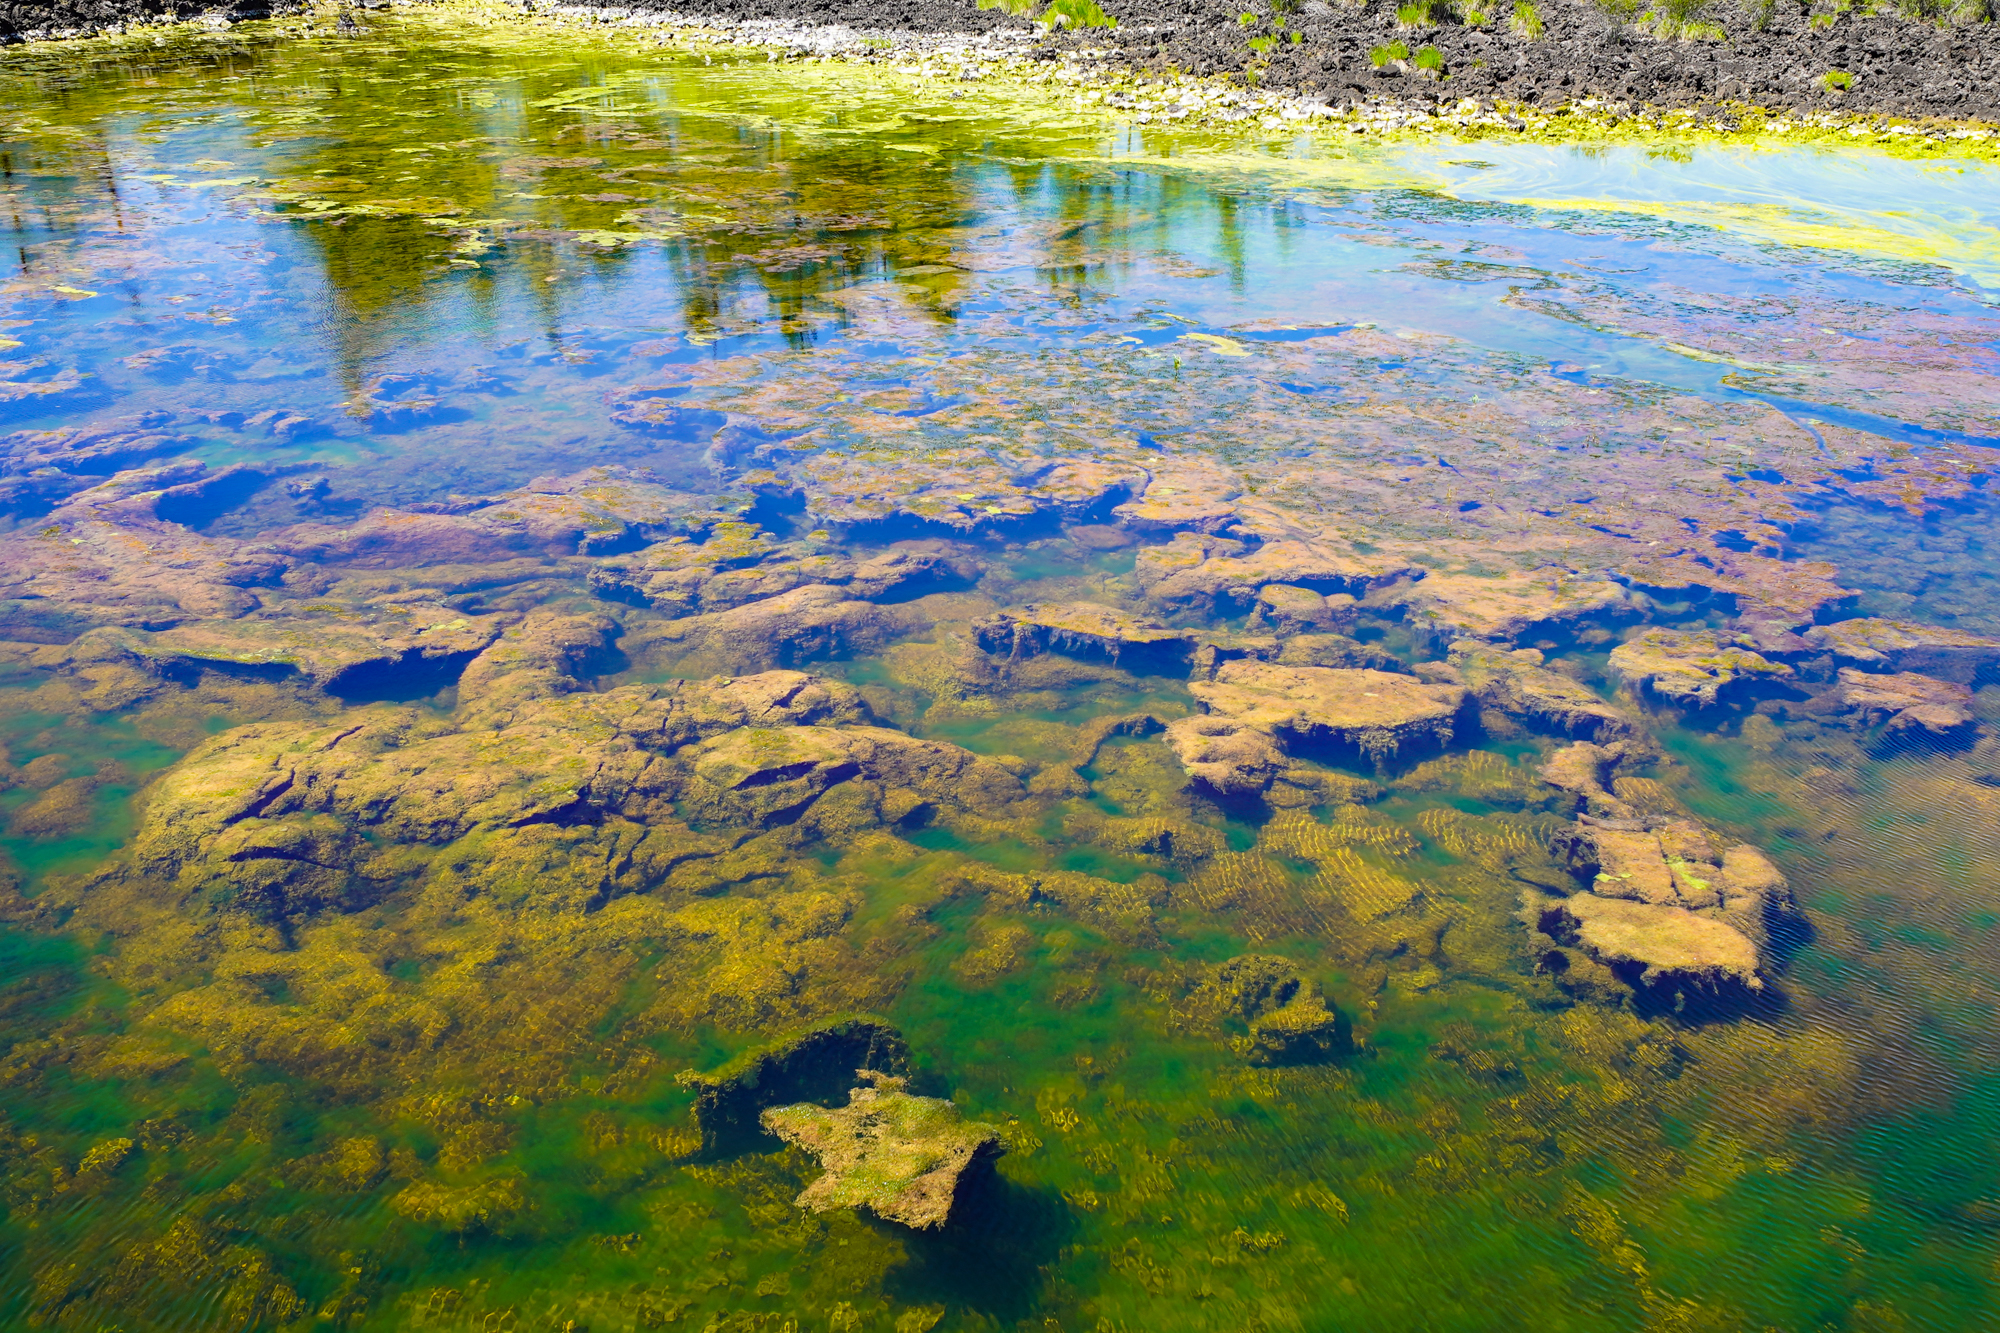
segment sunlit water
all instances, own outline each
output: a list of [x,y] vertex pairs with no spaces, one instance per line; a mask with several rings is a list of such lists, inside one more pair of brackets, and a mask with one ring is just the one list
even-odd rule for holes
[[[99,876],[145,821],[147,783],[243,724],[313,729],[406,706],[420,728],[479,706],[434,673],[327,694],[273,669],[185,669],[138,695],[92,694],[59,658],[97,613],[20,595],[5,603],[0,709],[16,924],[0,935],[0,1320],[53,1328],[796,1329],[1965,1329],[1996,1318],[1996,813],[1991,741],[1919,746],[1809,719],[1745,725],[1757,695],[1691,716],[1653,705],[1649,799],[1772,851],[1804,908],[1759,1003],[1711,1014],[1565,991],[1536,968],[1507,859],[1566,820],[1573,804],[1535,776],[1551,741],[1495,718],[1470,746],[1345,770],[1360,863],[1408,890],[1381,915],[1330,900],[1278,810],[1200,800],[1157,736],[1117,736],[1078,757],[1092,718],[1191,708],[1181,676],[1057,658],[968,692],[953,656],[994,608],[1058,599],[1141,607],[1133,550],[1168,533],[1109,534],[1108,512],[1015,521],[992,481],[1076,458],[1222,459],[1274,504],[1426,566],[1490,574],[1545,558],[1589,564],[1656,486],[1688,493],[1686,528],[1837,566],[1859,612],[2000,632],[1979,467],[2000,432],[1992,170],[1815,151],[1205,142],[1119,131],[839,68],[720,64],[519,30],[451,39],[416,20],[380,21],[365,39],[289,44],[238,35],[90,58],[16,54],[0,70],[9,226],[7,429],[107,427],[161,437],[85,471],[246,468],[163,500],[158,517],[222,541],[290,543],[385,507],[446,506],[605,464],[645,470],[685,499],[682,529],[712,541],[736,519],[821,553],[943,539],[976,565],[963,588],[918,598],[890,640],[786,661],[860,687],[879,722],[1038,774],[1032,817],[827,827],[699,888],[627,865],[611,905],[535,915],[627,845],[588,827],[411,852],[375,828],[379,898],[260,916],[215,889]],[[815,1169],[798,1151],[702,1157],[675,1077],[816,1017],[879,1012],[909,1038],[923,1088],[1009,1129],[997,1183],[940,1235],[791,1203]],[[632,604],[581,555],[368,556],[324,538],[320,562],[246,616],[304,603],[615,615],[623,636],[580,674],[595,689],[772,665],[686,649],[666,608]],[[1244,952],[1287,956],[1323,987],[1352,1043],[1331,1062],[1275,1068],[1245,1062],[1242,1027],[1190,1015],[1202,969]],[[60,519],[77,486],[12,465],[6,521],[22,536]],[[1364,613],[1354,637],[1409,664],[1444,653],[1390,607]],[[1572,624],[1536,641],[1610,696],[1603,644]],[[1922,518],[1898,477],[1963,483]],[[1176,820],[1209,842],[1166,854],[1143,821]],[[1098,887],[1010,899],[993,875]],[[1679,625],[1721,624],[1726,600],[1658,610]],[[880,495],[927,476],[932,490],[902,509]]]

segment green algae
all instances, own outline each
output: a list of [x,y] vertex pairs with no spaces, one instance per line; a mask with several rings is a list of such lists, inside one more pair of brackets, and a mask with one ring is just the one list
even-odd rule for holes
[[[1683,807],[1780,851],[1821,942],[1786,945],[1783,1008],[1716,1015],[1657,1009],[1612,976],[1556,966],[1516,918],[1523,884],[1560,883],[1553,840],[1575,802],[1537,776],[1563,741],[1495,712],[1448,751],[1375,764],[1306,756],[1268,809],[1223,808],[1188,791],[1156,734],[1097,726],[1135,713],[1177,718],[1189,709],[1180,682],[1056,656],[976,672],[964,651],[973,623],[1001,607],[1047,598],[1137,598],[1138,560],[1053,544],[989,557],[1008,566],[826,669],[914,741],[957,742],[982,781],[901,787],[888,766],[696,831],[686,794],[634,779],[635,802],[573,802],[577,767],[610,748],[595,709],[679,676],[676,643],[645,636],[687,618],[670,605],[622,609],[623,669],[577,678],[504,642],[471,684],[424,710],[333,701],[293,682],[112,703],[64,678],[10,704],[9,757],[123,758],[136,771],[197,751],[147,790],[148,855],[236,793],[237,780],[198,785],[261,738],[326,741],[360,722],[370,762],[434,753],[443,785],[382,781],[332,811],[262,807],[216,881],[94,855],[8,914],[23,922],[17,986],[3,998],[6,1318],[44,1327],[829,1328],[1974,1326],[1991,1317],[1985,1230],[1999,1194],[1984,1144],[1993,958],[1982,906],[1992,863],[1990,786],[1972,780],[1974,757],[1878,757],[1810,716],[1766,717],[1765,745],[1719,740],[1625,698],[1665,753],[1616,779],[1619,799],[1668,814]],[[725,1068],[776,1034],[857,1009],[880,1013],[908,1037],[920,1089],[995,1127],[1008,1149],[991,1192],[961,1228],[917,1238],[795,1204],[813,1166],[795,1152],[704,1157],[678,1072]],[[448,238],[342,202],[358,191],[244,200],[280,210],[346,276],[350,368],[403,310],[399,262],[500,265],[498,226]],[[1242,1014],[1219,1018],[1213,977],[1231,958],[1281,958],[1348,1039],[1270,1062]],[[885,157],[869,191],[800,179],[827,214],[864,195],[893,196],[869,231],[956,221],[970,196],[951,193],[926,153]],[[216,890],[248,882],[259,862],[356,870],[366,900],[251,912]],[[606,211],[631,201],[568,200],[509,220],[561,224],[602,273],[645,251]],[[544,558],[496,613],[598,614],[572,552]],[[365,149],[285,147],[288,173],[367,180],[383,139]],[[490,575],[419,566],[373,573],[447,598],[491,593]],[[1435,669],[1440,649],[1383,605],[1359,632]],[[451,783],[527,793],[507,814],[460,828]],[[1260,375],[1290,374],[1251,329],[1205,334]],[[706,178],[686,197],[716,212],[740,198],[744,217],[775,201]],[[909,119],[829,132],[846,144],[934,130]],[[700,518],[689,528],[741,562],[751,534]],[[1116,384],[1080,351],[1034,375]],[[592,96],[588,109],[625,117],[640,107],[636,83]],[[587,367],[590,337],[557,331],[549,356]],[[259,115],[294,127],[338,127],[313,107]],[[523,254],[536,282],[574,259]]]

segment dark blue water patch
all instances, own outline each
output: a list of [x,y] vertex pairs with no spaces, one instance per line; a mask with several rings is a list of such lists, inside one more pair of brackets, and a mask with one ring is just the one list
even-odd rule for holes
[[1858,590],[1857,614],[1942,624],[1983,633],[2000,633],[2000,572],[1991,556],[1996,524],[2000,524],[2000,497],[1988,492],[1955,504],[1933,508],[1920,519],[1900,508],[1843,499],[1812,506],[1810,520],[1794,531],[1791,556],[1833,562],[1841,585]]
[[1808,418],[1874,434],[1903,443],[1915,445],[1946,445],[2000,448],[2000,436],[1933,429],[1889,417],[1781,396],[1744,390],[1722,382],[1717,389],[1717,396],[1726,401],[1756,401],[1772,406],[1794,420]]
[[926,394],[923,402],[915,407],[880,413],[884,415],[905,418],[915,418],[934,414],[971,401],[966,396],[956,395],[944,398],[936,398]]
[[1328,326],[1287,329],[1245,331],[1239,330],[1224,331],[1228,336],[1244,341],[1282,343],[1299,342],[1343,334],[1359,326],[1350,324]]

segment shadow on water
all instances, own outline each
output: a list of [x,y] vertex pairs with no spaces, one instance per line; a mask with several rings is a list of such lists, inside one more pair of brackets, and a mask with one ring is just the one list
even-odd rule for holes
[[885,1276],[884,1289],[896,1299],[914,1305],[943,1304],[967,1308],[1005,1327],[1032,1317],[1040,1307],[1048,1270],[1079,1231],[1072,1211],[1055,1190],[1020,1184],[991,1169],[970,1173],[963,1181],[948,1224],[935,1232],[912,1233],[896,1227],[910,1260]]

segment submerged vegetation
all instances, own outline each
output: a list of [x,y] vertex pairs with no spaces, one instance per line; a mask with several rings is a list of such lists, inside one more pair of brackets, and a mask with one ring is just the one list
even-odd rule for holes
[[[1983,251],[1949,244],[1949,182],[1928,174],[1813,250],[1789,205],[1700,230],[1582,194],[1484,205],[1381,157],[1232,159],[1194,135],[1115,152],[1070,83],[1014,118],[874,72],[365,13],[340,45],[103,46],[97,64],[6,63],[6,188],[20,222],[0,469],[0,1322],[44,1330],[1017,1329],[1963,1328],[1992,1319],[1993,839],[2000,774],[2000,603],[1983,577],[1994,415]],[[1564,165],[1675,178],[1692,160],[1606,152]],[[1441,173],[1500,172],[1495,147],[1454,145]]]

